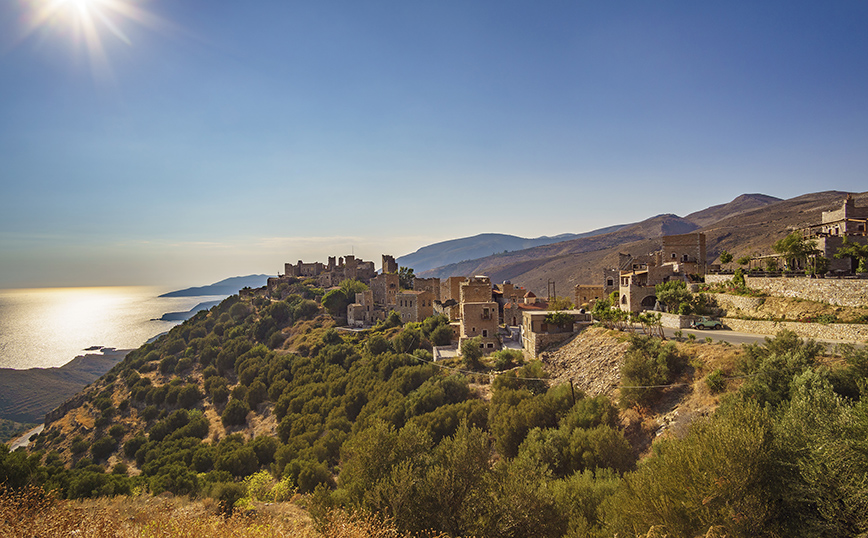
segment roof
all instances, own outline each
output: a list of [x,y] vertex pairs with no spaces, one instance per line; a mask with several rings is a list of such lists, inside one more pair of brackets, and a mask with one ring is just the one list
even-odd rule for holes
[[529,291],[523,296],[527,298],[533,298],[537,296],[531,291]]

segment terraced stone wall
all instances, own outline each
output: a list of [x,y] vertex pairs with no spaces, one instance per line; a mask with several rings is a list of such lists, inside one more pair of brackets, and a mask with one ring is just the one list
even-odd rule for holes
[[[834,305],[855,307],[868,305],[868,279],[825,279],[774,277],[761,277],[745,276],[745,284],[749,288],[765,292],[773,296],[797,298],[822,302]],[[706,284],[721,283],[731,280],[731,275],[706,275]]]

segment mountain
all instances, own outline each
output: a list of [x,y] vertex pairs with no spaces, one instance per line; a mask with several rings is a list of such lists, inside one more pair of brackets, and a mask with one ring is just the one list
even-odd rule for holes
[[161,318],[158,319],[161,321],[184,321],[191,318],[198,312],[212,308],[221,302],[221,300],[209,301],[198,304],[188,311],[174,312],[164,313]]
[[396,261],[400,266],[411,267],[418,273],[442,266],[495,254],[500,253],[526,249],[585,237],[590,237],[616,231],[627,225],[615,225],[579,234],[563,234],[553,237],[523,238],[511,235],[490,233],[445,241],[426,246],[410,254],[399,257]]
[[[726,250],[736,256],[771,253],[771,245],[794,228],[821,221],[821,212],[839,207],[847,193],[839,191],[825,191],[783,200],[760,194],[743,195],[726,204],[711,207],[682,218],[672,215],[660,215],[606,234],[466,261],[422,272],[421,277],[441,277],[486,274],[495,282],[509,280],[539,294],[546,294],[549,281],[554,281],[558,295],[571,296],[575,284],[599,284],[604,269],[617,266],[619,251],[641,256],[657,250],[661,247],[661,236],[696,231],[705,233],[709,263],[713,262],[722,250]],[[868,205],[868,193],[854,195],[857,205]]]
[[469,260],[422,272],[419,276],[444,278],[455,275],[485,274],[490,276],[493,282],[504,280],[513,280],[537,266],[541,260],[558,259],[565,259],[576,254],[601,251],[627,243],[667,235],[687,233],[696,230],[698,226],[675,215],[667,214],[653,217],[641,222],[621,227],[613,232],[570,240],[513,252],[505,253],[474,260]]
[[89,354],[77,357],[68,363],[58,368],[34,368],[22,370],[8,369],[0,369],[0,417],[17,421],[30,423],[41,422],[50,411],[97,379],[122,360],[129,350],[118,350],[105,348],[100,354]]
[[265,285],[270,275],[260,274],[228,278],[207,286],[197,287],[193,287],[160,295],[160,297],[184,297],[214,295],[232,295],[236,293],[241,289],[247,287],[254,288],[258,288]]
[[764,207],[783,200],[778,198],[762,194],[743,194],[726,204],[715,205],[700,211],[692,213],[686,216],[685,219],[696,224],[701,227],[711,224],[715,222]]

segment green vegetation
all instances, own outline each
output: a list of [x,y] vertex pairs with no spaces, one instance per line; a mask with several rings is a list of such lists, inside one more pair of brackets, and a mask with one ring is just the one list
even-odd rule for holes
[[[463,358],[432,365],[430,350],[436,335],[450,326],[443,316],[404,325],[393,319],[366,333],[338,332],[331,318],[302,294],[317,293],[311,284],[297,283],[277,294],[233,297],[135,351],[88,391],[78,412],[94,419],[94,428],[63,432],[54,425],[38,436],[30,453],[0,448],[0,480],[15,491],[35,485],[70,499],[130,494],[135,491],[209,497],[227,513],[304,494],[307,508],[324,526],[335,510],[378,515],[401,532],[424,534],[430,529],[452,536],[637,536],[658,525],[670,536],[694,537],[718,526],[727,536],[851,536],[868,532],[868,494],[865,487],[868,414],[863,396],[868,377],[868,351],[842,347],[843,364],[832,368],[820,364],[820,346],[785,332],[761,345],[745,346],[733,374],[744,380],[730,385],[720,369],[699,379],[724,402],[716,412],[695,422],[683,436],[662,436],[642,462],[622,418],[656,406],[690,375],[688,356],[675,345],[647,335],[632,335],[622,365],[619,407],[605,396],[588,396],[565,385],[550,386],[540,362],[523,363],[521,355],[508,349],[483,358],[478,341],[466,341]],[[250,434],[264,416],[276,421],[274,435]],[[483,399],[469,377],[476,383],[489,383],[490,400]],[[492,376],[456,373],[451,367],[470,368]],[[603,300],[594,308],[621,317]]]
[[548,305],[547,309],[551,311],[564,310],[570,310],[576,307],[568,297],[555,296],[548,301]]
[[804,261],[806,265],[810,264],[808,271],[813,274],[826,272],[827,260],[818,254],[822,254],[816,247],[816,241],[805,239],[800,232],[794,231],[785,237],[777,241],[772,247],[774,251],[783,256],[786,262],[786,269],[791,270],[797,266],[799,261]]
[[399,267],[398,273],[399,279],[399,285],[401,289],[411,290],[414,289],[415,276],[413,268],[405,267],[401,266],[403,267]]
[[835,259],[849,258],[857,262],[856,272],[863,273],[868,272],[868,245],[863,245],[850,241],[845,235],[843,244],[834,255]]

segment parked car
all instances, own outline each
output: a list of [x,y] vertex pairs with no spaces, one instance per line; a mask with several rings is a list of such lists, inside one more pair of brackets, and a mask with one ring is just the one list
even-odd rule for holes
[[698,320],[693,320],[691,323],[691,328],[698,329],[714,329],[718,330],[723,328],[722,324],[718,321],[706,317],[702,317]]

